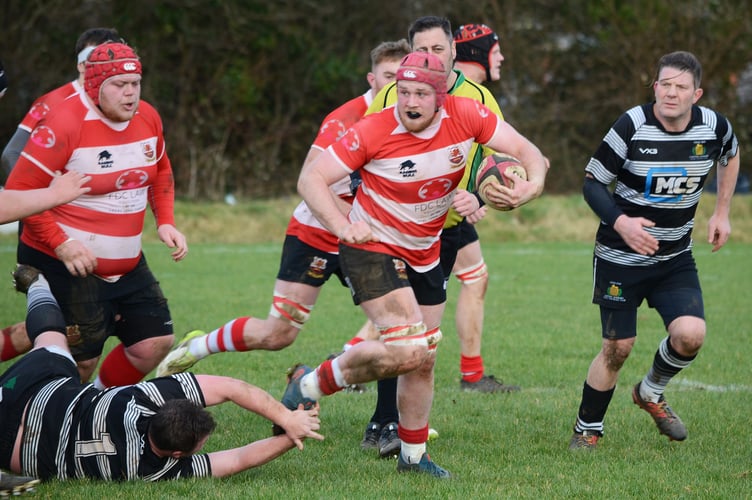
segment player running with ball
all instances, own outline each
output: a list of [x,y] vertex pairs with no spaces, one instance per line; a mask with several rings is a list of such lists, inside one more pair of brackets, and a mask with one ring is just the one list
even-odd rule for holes
[[[304,167],[297,188],[318,220],[340,239],[340,262],[355,300],[380,332],[380,340],[368,340],[358,343],[337,358],[325,361],[314,370],[301,365],[292,376],[282,401],[288,408],[311,403],[350,385],[399,375],[397,398],[400,415],[399,434],[402,444],[397,467],[399,471],[426,473],[443,479],[451,474],[433,462],[427,454],[428,421],[433,397],[433,371],[437,342],[442,338],[439,325],[446,301],[446,279],[439,263],[441,229],[451,205],[461,214],[469,214],[479,209],[477,198],[468,192],[456,192],[463,175],[471,146],[475,141],[519,158],[528,172],[530,181],[519,181],[513,190],[500,187],[493,202],[517,207],[542,194],[547,164],[538,148],[478,101],[447,95],[446,69],[440,58],[425,52],[413,52],[403,60],[397,74],[398,105],[360,120],[337,142],[330,146],[315,162]],[[349,216],[343,215],[329,187],[346,173],[361,171],[362,181]]]

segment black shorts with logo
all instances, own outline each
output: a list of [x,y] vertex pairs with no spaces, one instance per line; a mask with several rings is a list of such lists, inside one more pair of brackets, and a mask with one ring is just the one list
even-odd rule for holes
[[284,242],[277,279],[290,282],[304,284],[320,288],[333,274],[338,277],[343,286],[347,285],[340,267],[339,256],[316,248],[303,242],[295,236],[287,235]]
[[381,297],[394,290],[405,287],[412,287],[418,303],[422,305],[438,305],[446,301],[447,280],[442,270],[442,266],[438,265],[426,272],[422,273],[417,272],[403,260],[393,256],[378,252],[372,252],[342,244],[339,244],[340,262],[355,304]]
[[82,278],[72,276],[61,261],[20,243],[19,248],[19,262],[36,267],[44,274],[63,313],[68,330],[68,340],[72,355],[78,361],[93,359],[101,354],[108,336],[117,336],[126,347],[146,339],[173,334],[173,323],[167,303],[158,282],[150,270],[143,255],[134,269],[112,283],[92,275]]
[[666,327],[675,319],[681,316],[692,316],[704,319],[704,306],[701,288],[695,262],[691,252],[687,251],[669,260],[648,266],[623,266],[595,257],[593,267],[594,277],[593,302],[601,307],[603,338],[616,339],[631,338],[636,336],[636,326],[637,310],[645,299],[650,307],[656,309],[661,316]]

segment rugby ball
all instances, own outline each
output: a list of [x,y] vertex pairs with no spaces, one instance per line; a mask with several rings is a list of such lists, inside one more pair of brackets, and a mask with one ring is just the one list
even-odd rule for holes
[[499,153],[494,153],[484,158],[478,168],[476,176],[476,191],[485,204],[497,210],[506,211],[513,207],[498,205],[488,199],[486,191],[492,183],[500,184],[510,188],[514,188],[514,179],[519,178],[527,180],[527,175],[526,171],[519,161],[519,160],[511,156]]

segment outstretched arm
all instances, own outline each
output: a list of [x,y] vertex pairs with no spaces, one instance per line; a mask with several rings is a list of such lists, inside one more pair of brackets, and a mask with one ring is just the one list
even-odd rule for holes
[[320,428],[319,411],[318,405],[310,410],[299,409],[293,412],[289,410],[265,391],[243,381],[228,377],[205,375],[197,375],[196,377],[203,394],[206,405],[211,406],[227,402],[232,402],[245,409],[253,412],[270,420],[284,429],[286,434],[257,441],[238,448],[209,453],[213,475],[219,477],[236,473],[268,462],[296,446],[303,450],[303,439],[308,437],[323,440],[323,436],[315,432]]
[[213,477],[223,477],[235,474],[267,463],[295,447],[294,441],[286,435],[279,435],[256,441],[238,448],[208,453]]
[[54,177],[49,187],[29,190],[0,190],[0,224],[20,219],[49,209],[61,204],[68,203],[91,189],[84,185],[89,181],[89,177],[74,171],[70,171],[63,175]]

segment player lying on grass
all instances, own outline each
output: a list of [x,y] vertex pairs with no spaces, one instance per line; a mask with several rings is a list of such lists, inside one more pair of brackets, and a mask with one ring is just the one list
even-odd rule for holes
[[[150,481],[187,477],[222,477],[267,463],[296,446],[302,450],[304,438],[324,439],[317,431],[320,426],[318,406],[290,411],[268,393],[241,380],[218,376],[181,374],[99,391],[89,384],[82,384],[67,343],[63,316],[45,278],[27,266],[20,266],[15,273],[17,290],[28,293],[27,330],[35,348],[0,376],[0,467],[44,480],[86,478],[109,480],[141,479]],[[235,448],[199,454],[217,424],[205,407],[230,402],[266,418],[283,429],[284,433]]]

